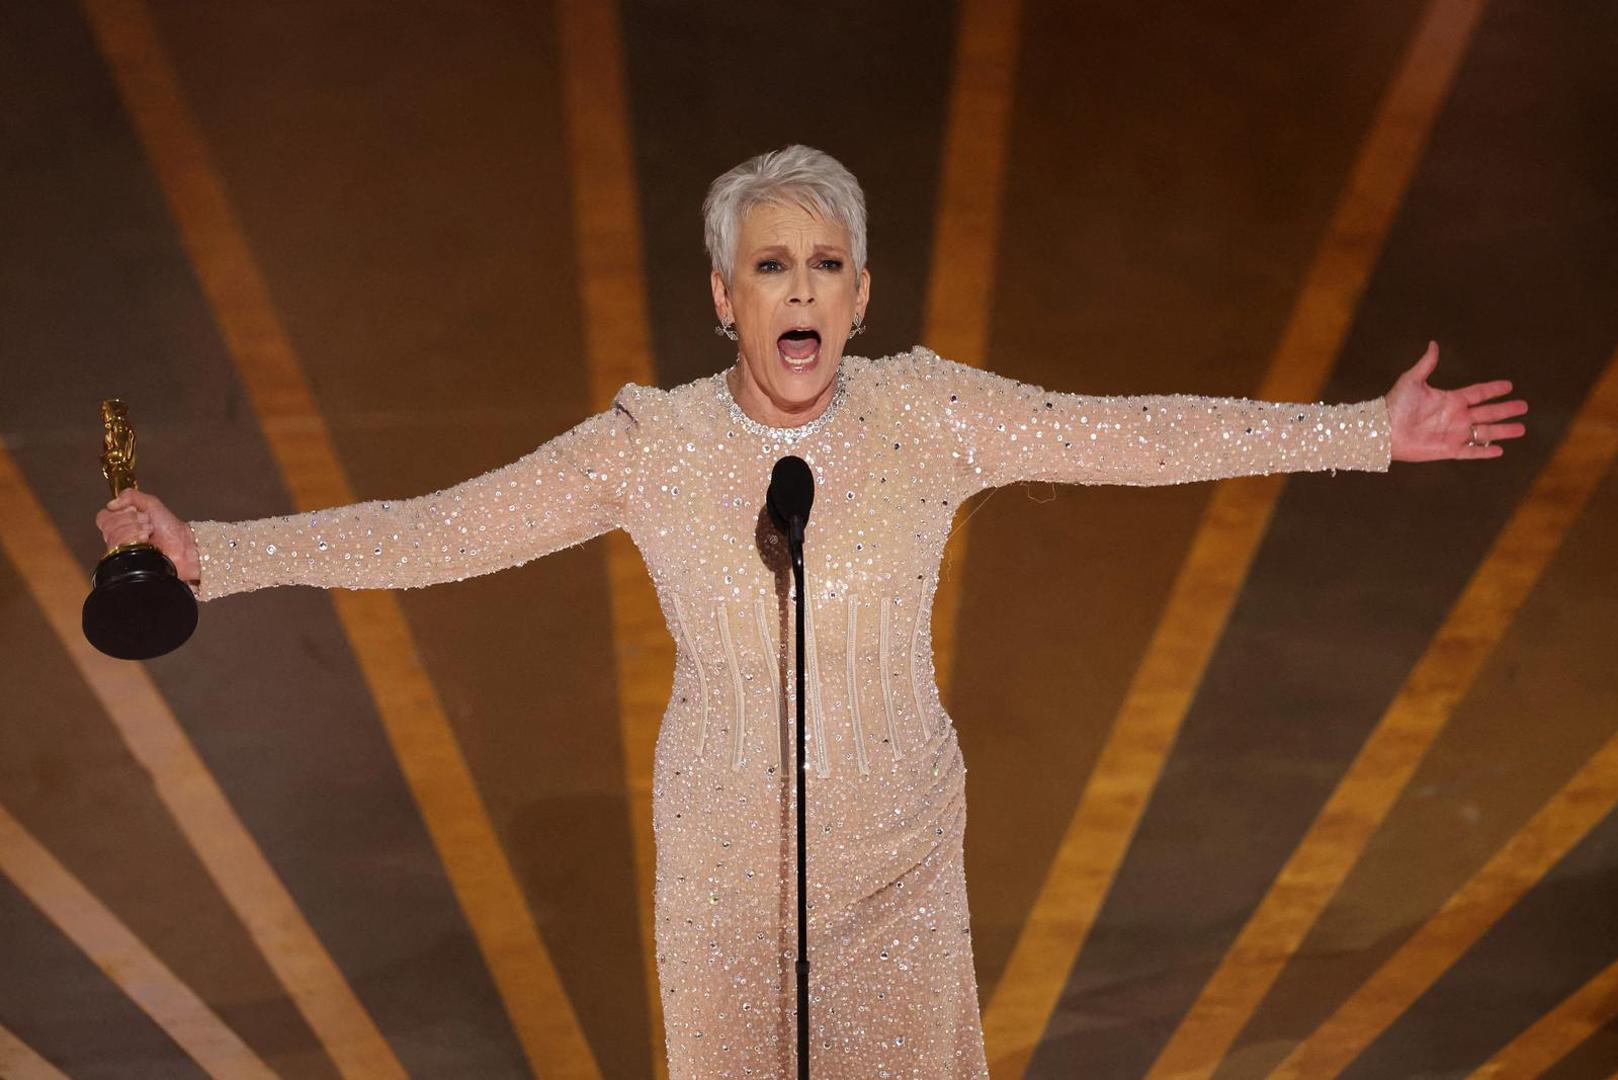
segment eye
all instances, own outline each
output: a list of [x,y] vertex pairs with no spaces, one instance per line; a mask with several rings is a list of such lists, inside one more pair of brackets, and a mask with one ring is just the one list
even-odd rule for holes
[[763,273],[772,273],[782,270],[782,265],[778,260],[772,259],[765,259],[759,261],[756,265],[756,271]]
[[839,272],[843,267],[843,261],[835,258],[827,258],[819,261],[818,268],[834,272]]

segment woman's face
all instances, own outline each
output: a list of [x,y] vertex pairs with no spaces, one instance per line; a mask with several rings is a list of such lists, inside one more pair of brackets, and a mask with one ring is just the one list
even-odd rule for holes
[[716,270],[710,275],[716,311],[722,322],[735,322],[741,359],[731,393],[750,416],[772,426],[795,426],[812,420],[830,403],[839,361],[856,316],[863,318],[869,295],[869,271],[854,272],[847,229],[798,205],[762,204],[751,209],[741,222],[731,282],[728,288]]

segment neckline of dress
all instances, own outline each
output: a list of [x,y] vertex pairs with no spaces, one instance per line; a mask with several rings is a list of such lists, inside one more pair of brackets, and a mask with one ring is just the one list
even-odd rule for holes
[[716,394],[727,409],[733,422],[751,434],[768,438],[789,445],[815,434],[830,422],[847,396],[849,378],[847,364],[849,358],[845,356],[840,361],[835,381],[832,399],[816,418],[802,425],[778,427],[767,425],[750,417],[735,400],[728,384],[727,369],[715,374]]

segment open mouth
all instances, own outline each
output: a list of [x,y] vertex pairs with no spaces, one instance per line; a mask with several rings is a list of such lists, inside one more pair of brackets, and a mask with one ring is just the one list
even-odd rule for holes
[[818,356],[821,340],[818,331],[806,328],[789,330],[778,337],[778,350],[782,358],[788,363],[795,366],[811,364]]

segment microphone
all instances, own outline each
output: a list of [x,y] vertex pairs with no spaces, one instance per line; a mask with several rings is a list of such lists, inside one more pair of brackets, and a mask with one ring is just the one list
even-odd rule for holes
[[795,547],[801,548],[807,523],[814,498],[814,481],[812,471],[803,459],[791,455],[780,458],[775,464],[767,494],[767,509],[773,521]]

